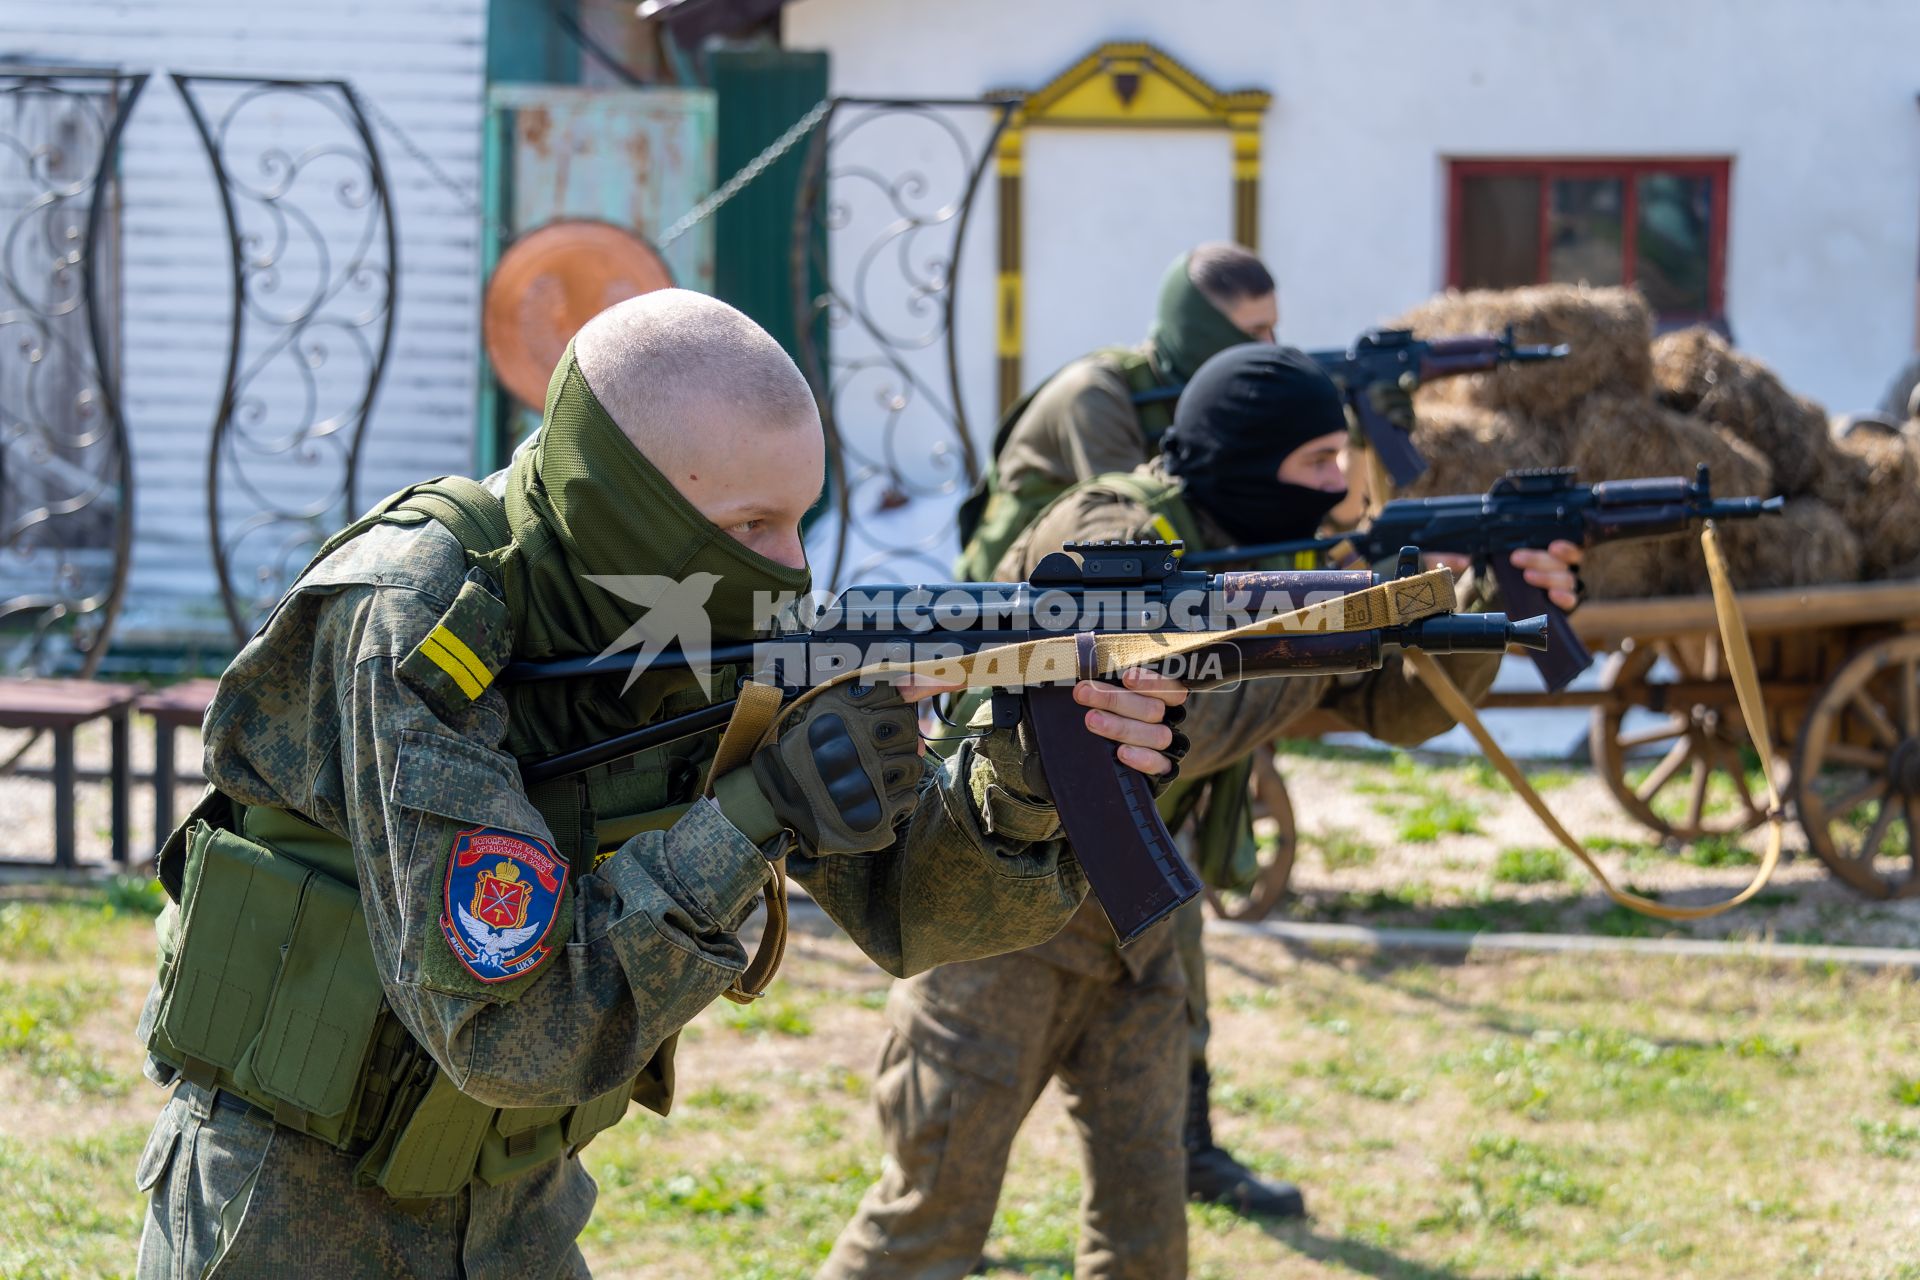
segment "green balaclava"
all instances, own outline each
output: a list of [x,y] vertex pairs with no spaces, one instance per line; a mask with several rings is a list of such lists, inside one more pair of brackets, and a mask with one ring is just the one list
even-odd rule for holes
[[1181,253],[1168,268],[1160,288],[1156,319],[1149,335],[1157,355],[1167,371],[1176,381],[1186,383],[1211,356],[1225,349],[1252,341],[1252,337],[1233,324],[1193,283],[1188,273],[1190,254]]
[[[539,438],[516,456],[509,471],[505,502],[516,548],[499,573],[517,626],[516,657],[530,660],[597,655],[624,637],[649,609],[591,578],[649,576],[683,582],[703,573],[717,577],[704,604],[715,645],[756,639],[755,596],[808,591],[811,573],[777,563],[750,550],[702,515],[624,434],[590,389],[570,343],[551,380]],[[516,731],[554,750],[580,745],[578,733],[614,733],[708,700],[708,694],[685,671],[649,671],[622,694],[620,678],[605,676],[544,683],[525,711],[515,708]],[[636,636],[624,648],[639,649]],[[627,664],[610,655],[623,673]]]

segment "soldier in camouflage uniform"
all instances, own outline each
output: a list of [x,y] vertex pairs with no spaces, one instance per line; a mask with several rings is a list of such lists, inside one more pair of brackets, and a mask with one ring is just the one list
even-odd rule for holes
[[[1247,340],[1274,342],[1278,313],[1274,279],[1253,252],[1234,244],[1208,242],[1174,260],[1163,277],[1155,322],[1148,340],[1134,348],[1101,350],[1066,365],[1013,408],[1001,424],[990,469],[959,512],[963,551],[955,567],[961,581],[999,577],[1005,552],[1048,504],[1072,486],[1099,476],[1131,471],[1158,455],[1162,435],[1173,422],[1182,388],[1208,357]],[[1173,922],[1187,974],[1190,1024],[1189,1189],[1194,1198],[1260,1214],[1289,1215],[1301,1212],[1297,1188],[1259,1177],[1213,1141],[1205,1099],[1207,1016],[1201,905],[1197,900],[1181,909]],[[1229,842],[1241,835],[1232,808],[1244,795],[1249,761],[1243,759],[1233,776],[1220,777],[1215,794],[1194,793],[1194,801],[1217,816],[1204,827],[1211,842]],[[1380,383],[1366,389],[1376,411],[1405,430],[1413,430],[1412,393],[1396,384]],[[1356,484],[1347,515],[1364,511],[1364,484]],[[1364,440],[1355,421],[1349,427],[1355,443]],[[1153,536],[1173,536],[1162,523]]]
[[[1085,1175],[1076,1277],[1153,1279],[1185,1275],[1187,1171],[1196,1131],[1209,1146],[1204,1069],[1196,1097],[1184,1089],[1190,1053],[1186,982],[1174,930],[1155,930],[1122,951],[1097,903],[1089,899],[1054,939],[1025,951],[938,968],[893,985],[875,1095],[888,1161],[819,1273],[821,1280],[942,1280],[966,1275],[980,1261],[1015,1133],[1050,1078],[1059,1081],[1082,1144]],[[1213,358],[1189,385],[1162,459],[1077,486],[1051,505],[1014,545],[1000,566],[1003,579],[1025,578],[1048,551],[1071,541],[1162,537],[1169,529],[1193,548],[1247,545],[1306,537],[1345,490],[1340,461],[1347,432],[1338,392],[1310,360],[1287,347],[1240,346]],[[1349,728],[1411,746],[1451,726],[1447,715],[1396,657],[1376,672],[1355,676],[1270,679],[1193,697],[1181,727],[1192,745],[1160,807],[1172,828],[1184,822],[1197,784],[1229,767],[1314,706],[1331,711]],[[1565,607],[1571,606],[1576,547],[1557,542],[1551,550],[1515,552],[1515,563]],[[1491,686],[1498,655],[1459,655],[1440,659],[1471,698]]]
[[[575,1242],[597,1194],[577,1153],[635,1101],[664,1114],[672,1099],[678,1029],[740,979],[748,958],[737,934],[779,857],[876,962],[897,975],[1041,941],[1082,899],[1085,883],[1010,732],[995,732],[928,769],[908,699],[927,690],[842,686],[818,698],[747,764],[703,785],[715,731],[550,782],[523,786],[518,764],[704,705],[731,680],[676,671],[498,687],[508,661],[588,655],[625,646],[654,619],[631,595],[712,584],[705,611],[716,643],[753,635],[751,594],[806,586],[798,522],[819,491],[824,449],[810,391],[772,338],[723,303],[670,290],[620,305],[587,325],[556,371],[539,439],[484,485],[448,479],[403,491],[329,543],[225,674],[205,722],[208,793],[162,853],[161,878],[176,902],[161,918],[160,972],[141,1019],[151,1079],[175,1088],[138,1162],[137,1185],[150,1196],[139,1275],[537,1277],[586,1274]],[[1145,773],[1167,774],[1172,733],[1159,719],[1185,692],[1139,677],[1129,689],[1083,685],[1091,725]]]
[[1104,349],[1067,364],[1008,412],[997,435],[990,469],[959,512],[962,554],[955,570],[960,580],[987,580],[1011,542],[1049,502],[1074,484],[1106,473],[1130,470],[1158,453],[1160,437],[1171,423],[1179,390],[1207,358],[1221,350],[1250,340],[1273,342],[1278,318],[1275,284],[1269,271],[1251,251],[1232,243],[1207,243],[1179,256],[1167,269],[1160,288],[1156,317],[1149,337],[1136,347]]

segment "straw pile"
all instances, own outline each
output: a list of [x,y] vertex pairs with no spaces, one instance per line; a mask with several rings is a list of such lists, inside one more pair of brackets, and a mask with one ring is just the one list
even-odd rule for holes
[[1415,402],[1423,415],[1439,404],[1465,404],[1549,422],[1572,411],[1587,397],[1599,392],[1646,393],[1652,389],[1652,317],[1646,303],[1636,290],[1568,285],[1544,285],[1505,291],[1448,291],[1392,321],[1392,327],[1411,328],[1420,339],[1504,332],[1511,325],[1516,344],[1569,344],[1572,350],[1565,359],[1520,365],[1435,382],[1421,388]]
[[[1920,435],[1862,430],[1836,441],[1821,407],[1789,390],[1771,370],[1703,327],[1652,338],[1649,308],[1635,290],[1578,286],[1542,286],[1508,291],[1448,292],[1392,322],[1425,338],[1501,332],[1511,325],[1517,342],[1570,344],[1568,359],[1434,382],[1418,390],[1416,442],[1432,470],[1400,497],[1483,491],[1509,469],[1572,465],[1583,482],[1655,476],[1692,476],[1699,462],[1709,464],[1715,497],[1786,495],[1784,514],[1723,524],[1721,534],[1735,586],[1750,589],[1920,576]],[[1590,548],[1582,576],[1591,598],[1621,598],[1706,592],[1708,581],[1697,535]]]
[[1484,492],[1493,482],[1510,470],[1568,465],[1563,434],[1519,416],[1463,404],[1436,403],[1423,406],[1417,412],[1414,442],[1429,468],[1419,479],[1397,492],[1396,496],[1414,498]]
[[[1756,521],[1721,523],[1719,527],[1732,585],[1741,589],[1778,588],[1858,581],[1862,575],[1862,539],[1838,511],[1813,497],[1789,498],[1781,514]],[[1674,585],[1672,590],[1709,590],[1710,585],[1695,535],[1689,540],[1696,544],[1697,572],[1689,565],[1689,576]]]
[[[1668,409],[1648,397],[1615,394],[1592,396],[1578,407],[1570,427],[1572,464],[1583,482],[1692,474],[1700,461],[1709,464],[1716,494],[1763,494],[1770,491],[1771,479],[1767,462],[1748,444],[1715,431],[1712,427]],[[1614,543],[1591,549],[1581,575],[1590,599],[1633,598],[1705,589],[1704,561],[1692,537]]]
[[1792,497],[1811,490],[1834,453],[1823,408],[1789,391],[1769,368],[1734,349],[1714,331],[1698,326],[1662,336],[1652,344],[1654,380],[1663,403],[1726,430],[1753,445],[1772,465],[1777,492]]
[[1835,508],[1862,540],[1862,569],[1868,578],[1906,577],[1914,561],[1920,560],[1920,445],[1909,435],[1888,436],[1858,430],[1840,441],[1816,485],[1817,495]]

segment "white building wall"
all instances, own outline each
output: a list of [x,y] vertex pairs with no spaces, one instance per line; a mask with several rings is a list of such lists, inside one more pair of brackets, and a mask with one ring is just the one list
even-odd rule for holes
[[[189,632],[225,636],[208,549],[205,482],[208,436],[223,378],[230,302],[225,231],[209,165],[168,71],[344,79],[397,122],[458,185],[477,194],[481,182],[486,0],[336,0],[326,5],[254,0],[0,0],[0,53],[153,73],[123,139],[123,398],[135,456],[135,551],[120,642]],[[400,263],[397,313],[387,372],[367,430],[359,493],[361,504],[415,479],[472,466],[477,371],[480,230],[477,217],[387,133],[375,126],[396,213]]]
[[[1337,4],[1316,0],[1079,0],[901,3],[897,0],[807,0],[786,10],[786,43],[829,51],[835,93],[952,96],[1042,85],[1104,40],[1147,39],[1220,88],[1265,88],[1275,97],[1264,123],[1260,247],[1281,283],[1282,339],[1305,346],[1337,345],[1444,285],[1445,163],[1450,157],[1724,155],[1733,157],[1726,304],[1738,342],[1835,412],[1870,406],[1915,345],[1916,261],[1920,254],[1919,6],[1908,0],[1629,0],[1574,6],[1555,0],[1370,0]],[[1139,339],[1149,322],[1157,275],[1178,248],[1229,232],[1224,136],[1127,134],[1128,142],[1034,130],[1026,159],[1027,382],[1088,347]],[[989,177],[961,270],[961,351],[972,426],[983,440],[993,429],[994,208]]]

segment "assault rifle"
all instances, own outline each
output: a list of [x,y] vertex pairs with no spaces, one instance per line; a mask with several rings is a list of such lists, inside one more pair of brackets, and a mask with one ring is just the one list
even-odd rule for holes
[[1509,561],[1512,550],[1545,547],[1557,539],[1583,546],[1681,533],[1708,520],[1749,519],[1780,512],[1784,499],[1751,497],[1717,501],[1711,495],[1708,465],[1701,464],[1692,483],[1678,476],[1579,484],[1572,468],[1512,471],[1494,483],[1486,494],[1397,500],[1387,503],[1364,530],[1289,542],[1221,549],[1185,556],[1185,564],[1194,568],[1253,560],[1299,551],[1330,550],[1345,542],[1367,563],[1377,563],[1405,545],[1470,556],[1476,569],[1493,572],[1509,612],[1546,617],[1550,643],[1531,655],[1549,690],[1558,692],[1591,663],[1592,656],[1581,643],[1566,616]]
[[[1465,374],[1489,371],[1507,363],[1530,363],[1566,357],[1571,349],[1566,345],[1516,345],[1511,326],[1504,333],[1421,340],[1410,330],[1373,329],[1360,335],[1350,348],[1306,353],[1336,383],[1394,484],[1405,485],[1418,478],[1428,467],[1407,433],[1373,409],[1367,393],[1369,387],[1385,382],[1397,382],[1409,391],[1424,383]],[[1185,389],[1183,384],[1138,392],[1131,398],[1136,405],[1178,397]]]
[[1393,483],[1406,486],[1428,469],[1408,433],[1375,411],[1365,391],[1381,382],[1397,382],[1409,391],[1424,383],[1470,373],[1490,371],[1505,363],[1525,364],[1566,357],[1569,346],[1515,345],[1511,326],[1504,333],[1419,341],[1410,330],[1373,330],[1361,335],[1349,350],[1308,353],[1337,384]]
[[[652,659],[648,669],[742,666],[792,699],[814,685],[873,663],[978,654],[1036,639],[1072,636],[1083,669],[1100,633],[1205,633],[1335,600],[1385,581],[1369,571],[1242,572],[1212,576],[1182,568],[1179,542],[1072,543],[1042,560],[1027,583],[872,584],[842,591],[809,620],[796,617],[769,640],[690,653],[670,648]],[[1028,714],[1063,825],[1122,943],[1131,941],[1200,889],[1157,812],[1148,778],[1117,761],[1114,744],[1091,733],[1071,692],[1077,670],[1037,674],[1014,667],[992,693],[992,726],[1010,729]],[[1248,678],[1359,672],[1378,668],[1389,653],[1412,646],[1434,653],[1544,647],[1545,620],[1511,621],[1505,615],[1441,613],[1402,625],[1361,630],[1288,632],[1203,645],[1181,655],[1175,675],[1197,688],[1215,688]],[[546,759],[522,762],[522,777],[531,785],[726,725],[735,703],[725,701]],[[507,682],[626,673],[632,661],[595,658],[509,664],[500,677]],[[1394,577],[1419,573],[1418,550],[1405,548]]]

